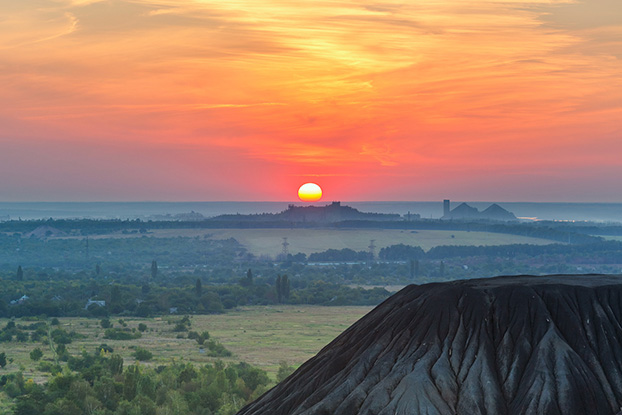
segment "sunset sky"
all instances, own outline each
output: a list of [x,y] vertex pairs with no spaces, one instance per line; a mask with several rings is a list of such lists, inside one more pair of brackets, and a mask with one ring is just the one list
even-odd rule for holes
[[558,1],[506,1],[262,0],[0,0],[0,201],[197,200],[268,201],[295,200],[300,184],[311,181],[322,185],[325,200],[416,200],[565,201],[622,202],[622,0]]

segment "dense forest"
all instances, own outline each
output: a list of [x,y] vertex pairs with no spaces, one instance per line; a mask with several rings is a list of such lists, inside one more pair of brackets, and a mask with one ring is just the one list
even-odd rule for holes
[[195,368],[192,364],[174,364],[152,368],[135,364],[123,369],[123,360],[117,356],[96,351],[92,353],[84,352],[80,357],[73,357],[69,365],[73,370],[67,369],[59,373],[43,386],[25,378],[22,373],[0,375],[0,389],[16,401],[13,411],[13,415],[80,415],[84,414],[101,415],[213,415],[234,415],[241,407],[259,396],[269,383],[267,375],[261,370],[244,363],[229,365],[218,362]]

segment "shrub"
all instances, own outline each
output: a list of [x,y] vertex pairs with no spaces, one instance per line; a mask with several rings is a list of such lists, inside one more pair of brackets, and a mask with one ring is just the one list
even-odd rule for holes
[[228,350],[220,343],[216,341],[212,340],[211,340],[207,343],[207,347],[209,351],[206,355],[213,357],[227,357],[232,356],[232,353]]
[[188,329],[186,325],[180,322],[176,324],[173,330],[175,332],[181,332],[188,331]]
[[76,334],[75,332],[69,333],[62,329],[56,329],[52,331],[51,335],[54,342],[58,344],[70,344],[72,341],[75,336],[76,338]]
[[28,333],[23,331],[18,331],[16,334],[16,341],[21,342],[27,342],[29,339]]
[[143,336],[141,333],[132,333],[128,331],[125,331],[121,329],[109,328],[104,332],[104,338],[112,340],[128,340],[137,339]]
[[41,361],[38,365],[38,369],[43,372],[47,372],[52,374],[55,375],[61,372],[62,370],[61,366],[59,365],[53,364],[55,363],[45,361]]
[[105,353],[110,353],[114,352],[114,351],[113,347],[110,346],[105,343],[103,343],[99,345],[96,350],[97,353],[101,353],[102,351]]
[[43,353],[40,348],[34,348],[30,353],[30,358],[34,361],[38,361],[42,358],[43,354]]
[[149,351],[145,349],[138,347],[137,347],[133,355],[137,360],[142,361],[148,361],[152,359],[153,358],[153,354]]
[[209,332],[205,331],[196,337],[196,340],[199,345],[203,345],[205,341],[209,339],[210,337]]

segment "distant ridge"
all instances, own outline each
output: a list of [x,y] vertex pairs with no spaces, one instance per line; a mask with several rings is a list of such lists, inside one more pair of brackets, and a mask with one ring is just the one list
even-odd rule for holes
[[[257,221],[275,221],[298,222],[321,223],[333,223],[351,220],[395,221],[401,219],[401,215],[397,214],[371,213],[362,212],[352,207],[343,205],[339,202],[332,202],[331,204],[323,206],[298,206],[291,204],[288,206],[287,210],[274,214],[267,213],[263,214],[245,215],[221,215],[212,219],[216,220]],[[411,214],[411,217],[418,218],[421,216]]]
[[622,415],[622,276],[592,275],[555,275],[503,277],[408,286],[388,299],[353,325],[285,380],[239,412],[239,415],[524,415]]

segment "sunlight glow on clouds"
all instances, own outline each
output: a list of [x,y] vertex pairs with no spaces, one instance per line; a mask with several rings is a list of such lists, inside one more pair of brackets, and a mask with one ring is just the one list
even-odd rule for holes
[[[329,199],[432,199],[444,198],[526,200],[550,197],[565,199],[549,191],[564,180],[581,190],[602,186],[602,200],[619,200],[620,181],[584,172],[607,165],[616,176],[622,175],[622,165],[610,157],[621,152],[622,86],[622,4],[618,0],[570,1],[435,1],[398,3],[387,0],[368,1],[200,0],[0,0],[4,15],[0,21],[0,142],[11,143],[13,157],[0,152],[0,173],[26,169],[46,177],[48,193],[34,186],[29,196],[26,188],[33,182],[14,175],[1,193],[5,199],[49,199],[55,191],[75,200],[140,198],[210,200],[269,198],[273,200],[292,199],[290,184],[322,176]],[[76,168],[81,181],[70,180],[52,164],[27,157],[32,146],[60,149],[60,162],[80,166],[83,159],[99,155],[97,172]],[[269,194],[249,194],[243,183],[260,178],[275,186]],[[126,165],[128,155],[148,155],[149,163],[140,163],[141,172]],[[357,179],[365,183],[365,194],[356,194]],[[216,167],[231,169],[236,174],[221,175]],[[492,174],[501,181],[493,186],[487,178]],[[96,150],[103,146],[126,154]]]

